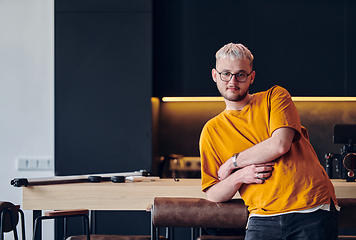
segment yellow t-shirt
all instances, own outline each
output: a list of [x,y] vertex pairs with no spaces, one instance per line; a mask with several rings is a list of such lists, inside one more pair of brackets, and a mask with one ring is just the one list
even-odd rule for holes
[[291,148],[287,153],[275,160],[274,169],[271,176],[262,184],[243,184],[239,190],[241,196],[247,206],[250,213],[260,214],[264,215],[285,213],[286,212],[303,210],[330,203],[331,197],[337,205],[333,186],[309,141],[306,129],[301,126],[299,115],[289,93],[283,87],[275,86],[268,90],[254,94],[250,102],[240,111],[226,110],[207,122],[202,131],[200,139],[200,146],[202,178],[202,190],[206,191],[209,187],[219,182],[217,175],[219,167],[234,154],[245,150],[269,138],[276,129],[283,127],[295,128],[296,132]]

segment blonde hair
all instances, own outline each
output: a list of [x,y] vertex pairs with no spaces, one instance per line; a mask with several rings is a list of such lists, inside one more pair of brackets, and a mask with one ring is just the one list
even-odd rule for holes
[[216,61],[220,58],[231,59],[229,60],[243,59],[247,59],[251,62],[250,63],[252,69],[253,61],[254,57],[253,56],[249,49],[242,44],[238,43],[239,44],[232,43],[231,43],[224,45],[222,48],[217,51],[215,57],[216,57]]

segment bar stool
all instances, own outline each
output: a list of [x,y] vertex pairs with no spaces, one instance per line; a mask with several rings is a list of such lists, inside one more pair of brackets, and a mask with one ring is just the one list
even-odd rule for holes
[[25,240],[25,231],[24,218],[24,214],[19,205],[14,205],[13,203],[9,202],[0,201],[0,216],[1,214],[0,221],[0,240],[4,240],[4,233],[10,232],[13,231],[13,235],[15,240],[19,240],[18,235],[16,226],[17,226],[19,219],[19,213],[21,217],[21,227],[22,239]]
[[[89,209],[77,209],[75,210],[49,211],[44,213],[44,216],[40,216],[35,219],[34,228],[33,240],[35,240],[37,235],[39,223],[44,220],[51,219],[64,219],[64,230],[63,228],[64,235],[64,239],[69,240],[150,240],[152,235],[114,235],[94,234],[90,234],[89,229],[89,217],[88,219]],[[77,217],[82,218],[83,229],[84,235],[72,236],[67,237],[67,218]],[[167,240],[164,236],[160,236],[159,240]]]

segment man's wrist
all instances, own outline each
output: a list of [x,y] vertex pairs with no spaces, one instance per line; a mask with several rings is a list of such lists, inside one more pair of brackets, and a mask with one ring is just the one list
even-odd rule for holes
[[237,164],[237,158],[239,154],[240,153],[235,153],[232,158],[232,161],[235,168],[239,168]]

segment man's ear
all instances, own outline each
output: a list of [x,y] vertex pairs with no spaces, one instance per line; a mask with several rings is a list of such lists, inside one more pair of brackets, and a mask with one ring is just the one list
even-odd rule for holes
[[257,72],[253,71],[250,76],[251,76],[250,83],[250,85],[254,82],[256,73]]
[[216,81],[217,83],[217,74],[218,74],[215,68],[213,68],[212,71],[212,77],[215,83]]

